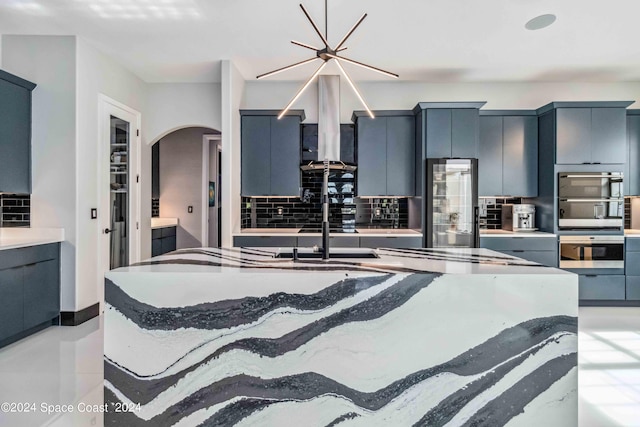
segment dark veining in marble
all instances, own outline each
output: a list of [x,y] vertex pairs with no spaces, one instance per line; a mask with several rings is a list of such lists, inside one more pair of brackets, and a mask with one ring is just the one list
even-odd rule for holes
[[225,407],[197,427],[222,427],[233,426],[243,419],[277,402],[258,399],[244,399]]
[[360,415],[354,412],[351,412],[344,414],[334,420],[325,427],[334,427],[344,421],[355,418],[360,417]]
[[[459,262],[475,264],[495,264],[513,266],[538,267],[546,267],[546,266],[527,261],[523,262],[518,261],[506,256],[485,255],[477,254],[453,254],[449,252],[427,249],[415,248],[403,249],[381,248],[380,251],[402,254],[402,258],[406,258],[432,260],[443,261]],[[412,254],[419,256],[411,256]]]
[[525,377],[499,396],[488,403],[468,420],[462,427],[485,427],[504,426],[514,417],[524,412],[524,407],[558,380],[566,375],[569,371],[577,366],[577,353],[572,353],[551,360]]
[[310,311],[324,309],[367,289],[379,285],[393,276],[388,274],[371,277],[346,278],[313,294],[290,294],[283,292],[274,293],[264,297],[248,297],[231,300],[225,300],[182,307],[159,308],[139,301],[131,297],[109,279],[105,279],[105,300],[141,328],[157,330],[175,330],[180,328],[215,329],[224,329],[252,323],[279,308],[287,308]]

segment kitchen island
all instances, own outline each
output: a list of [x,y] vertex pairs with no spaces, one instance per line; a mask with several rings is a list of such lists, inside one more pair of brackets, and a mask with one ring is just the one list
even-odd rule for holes
[[[279,248],[202,248],[176,251],[133,266],[110,271],[106,277],[105,341],[105,401],[111,405],[104,424],[111,426],[281,426],[414,426],[540,426],[577,426],[577,336],[578,280],[576,275],[484,249],[377,249],[378,258],[300,259],[273,258]],[[130,412],[113,413],[115,403],[132,407]],[[350,256],[337,249],[331,249],[336,256]]]

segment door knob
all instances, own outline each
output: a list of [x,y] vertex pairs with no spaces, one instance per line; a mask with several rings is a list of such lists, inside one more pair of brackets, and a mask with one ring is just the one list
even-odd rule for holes
[[104,228],[104,233],[107,234],[108,234],[113,231],[114,230],[112,230],[108,228],[106,228],[105,230]]

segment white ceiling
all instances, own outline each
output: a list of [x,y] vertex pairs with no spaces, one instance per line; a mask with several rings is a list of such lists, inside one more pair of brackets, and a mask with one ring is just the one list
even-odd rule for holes
[[[366,0],[329,0],[329,42],[336,43],[364,12],[370,14],[349,41],[344,55],[399,74],[402,80],[441,82],[518,81],[640,81],[640,0],[404,0],[398,1]],[[148,82],[220,82],[219,60],[232,58],[246,79],[254,79],[256,75],[311,57],[314,52],[290,44],[291,39],[318,46],[320,42],[298,6],[298,0],[0,0],[0,34],[52,34],[81,36]],[[529,19],[544,13],[557,14],[557,22],[546,29],[531,32],[523,27]],[[283,80],[305,80],[319,64],[315,62],[272,78]],[[319,27],[324,28],[324,0],[302,0]],[[390,78],[346,65],[355,80],[386,80]],[[330,66],[327,73],[336,72]]]

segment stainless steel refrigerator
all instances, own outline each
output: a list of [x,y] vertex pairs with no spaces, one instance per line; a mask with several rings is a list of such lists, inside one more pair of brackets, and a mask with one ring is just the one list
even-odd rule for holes
[[479,247],[478,173],[477,159],[426,159],[426,209],[424,221],[425,225],[425,244],[427,248],[474,247]]

